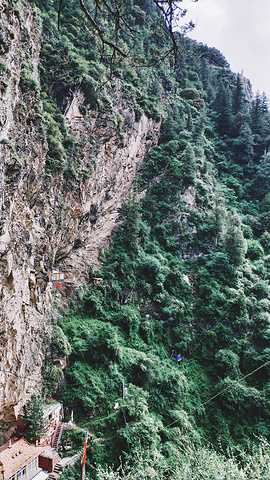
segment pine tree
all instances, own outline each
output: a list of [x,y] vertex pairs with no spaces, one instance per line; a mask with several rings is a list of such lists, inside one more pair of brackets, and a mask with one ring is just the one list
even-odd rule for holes
[[258,191],[258,195],[261,200],[265,195],[269,194],[268,193],[270,188],[270,152],[268,153],[267,153],[261,157],[259,165],[257,167],[257,175],[255,179],[255,184],[256,188]]
[[213,86],[214,80],[212,71],[210,68],[209,64],[205,58],[202,58],[199,69],[200,73],[200,78],[203,84],[204,88],[204,89],[207,93],[208,99],[210,101],[214,99],[214,84]]
[[232,117],[232,112],[231,93],[229,89],[225,87],[221,79],[220,78],[218,88],[214,104],[214,108],[216,112],[216,116],[217,130],[219,134],[224,135],[228,135],[230,130]]
[[130,250],[130,254],[136,256],[138,252],[140,241],[139,235],[140,231],[141,209],[140,204],[137,198],[136,199],[136,194],[131,194],[129,200],[123,207],[123,212],[126,218],[126,244]]
[[186,130],[187,128],[188,132],[192,132],[193,128],[193,122],[192,118],[191,109],[189,105],[188,104],[187,113],[187,119]]
[[225,200],[222,192],[220,188],[216,188],[218,189],[213,193],[212,203],[213,201],[213,208],[212,212],[211,221],[212,226],[215,237],[215,246],[217,249],[218,241],[221,237],[224,227],[226,219],[227,213],[225,205]]
[[252,106],[250,114],[251,120],[251,129],[254,136],[254,145],[255,159],[258,161],[261,155],[265,154],[267,130],[269,133],[269,123],[266,118],[265,110],[267,105],[266,106],[265,99],[263,102],[261,96],[258,91],[255,98],[256,99],[252,102]]
[[268,99],[265,93],[266,92],[263,92],[261,98],[261,107],[262,111],[266,116],[269,112],[268,105]]
[[183,109],[182,105],[178,105],[172,104],[170,108],[167,118],[163,121],[160,139],[160,142],[163,143],[167,142],[171,140],[177,140],[180,134],[185,128],[185,121]]
[[238,73],[236,83],[233,90],[232,99],[232,104],[233,114],[236,115],[236,114],[241,112],[241,113],[245,112],[244,92],[242,82],[239,74]]
[[253,161],[254,155],[254,141],[252,132],[248,124],[246,123],[241,126],[238,139],[238,150],[240,150],[238,157],[239,162],[242,163],[250,163]]
[[192,145],[188,142],[183,153],[181,157],[182,164],[182,178],[184,186],[189,186],[189,185],[194,183],[196,176],[196,163],[194,151]]
[[44,434],[43,421],[43,413],[42,402],[36,394],[32,394],[30,399],[28,400],[23,408],[22,420],[25,426],[25,429],[23,433],[24,437],[30,442],[35,442],[40,439],[40,437]]
[[229,255],[230,260],[233,265],[237,267],[243,263],[247,249],[247,243],[244,237],[241,226],[241,220],[239,214],[235,213],[230,216],[224,240],[224,248],[225,252]]
[[251,112],[250,110],[251,126],[252,130],[254,134],[259,134],[261,133],[261,129],[263,126],[263,121],[261,97],[259,92],[257,92],[255,98],[252,103]]

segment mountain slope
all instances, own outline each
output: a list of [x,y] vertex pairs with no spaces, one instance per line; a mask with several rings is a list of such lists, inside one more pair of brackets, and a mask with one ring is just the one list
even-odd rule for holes
[[[170,57],[148,68],[137,60],[149,54],[156,57],[169,38],[154,27],[158,18],[151,1],[140,1],[124,6],[134,22],[141,18],[148,19],[137,32],[136,62],[112,60],[110,52],[102,52],[97,38],[87,26],[76,2],[65,2],[61,19],[61,31],[57,31],[57,4],[38,0],[34,12],[27,2],[5,3],[1,19],[5,33],[2,40],[2,129],[1,133],[2,183],[2,314],[4,319],[2,337],[2,441],[27,397],[35,390],[47,398],[60,386],[60,397],[75,413],[76,421],[93,432],[100,440],[91,444],[87,469],[96,464],[95,478],[108,478],[102,469],[107,464],[117,467],[122,461],[133,479],[141,467],[150,478],[180,478],[185,470],[195,472],[196,465],[186,462],[185,450],[200,460],[209,454],[208,472],[225,477],[227,460],[219,454],[229,446],[234,453],[247,449],[240,463],[233,457],[228,475],[249,478],[257,472],[262,480],[268,456],[260,437],[269,437],[269,366],[259,368],[269,360],[269,156],[270,122],[266,98],[259,94],[250,102],[250,83],[233,73],[221,53],[178,35],[179,55],[176,65]],[[66,280],[63,290],[53,295],[50,275],[53,269],[65,270]],[[171,350],[182,353],[182,365],[173,363]],[[68,353],[69,357],[63,386],[61,368]],[[104,18],[104,24],[110,33],[111,19]],[[23,52],[14,65],[14,51]],[[214,453],[203,447],[209,442],[214,446]],[[203,403],[223,390],[214,402]],[[204,473],[200,467],[196,474],[199,479]],[[56,328],[57,310],[62,312]],[[235,380],[245,376],[244,380],[234,385]]]
[[[70,299],[85,279],[89,265],[97,262],[98,250],[107,243],[118,215],[117,211],[130,190],[138,164],[157,139],[161,122],[142,115],[137,118],[133,98],[127,99],[117,78],[111,85],[110,92],[106,86],[100,92],[101,103],[99,109],[90,106],[90,80],[86,79],[87,91],[81,84],[80,73],[72,79],[73,83],[65,88],[58,77],[62,73],[53,52],[56,15],[54,8],[49,12],[45,5],[43,11],[35,10],[25,1],[10,3],[4,2],[1,17],[1,124],[0,141],[1,169],[1,308],[2,326],[1,345],[2,349],[1,380],[4,386],[0,393],[2,442],[10,436],[9,428],[16,428],[16,418],[26,400],[33,391],[42,389],[42,368],[53,382],[58,381],[63,373],[54,365],[55,355],[64,364],[65,351],[52,354],[51,344],[55,329],[57,310],[55,304],[67,303],[61,294],[55,292],[50,281],[52,271],[60,269],[66,273],[65,295]],[[52,40],[50,55],[46,57],[46,50]],[[56,62],[49,73],[48,61]],[[68,90],[68,100],[63,106],[65,91]],[[69,62],[75,61],[71,51]],[[81,61],[77,58],[78,69]],[[49,76],[44,75],[45,67]],[[66,59],[62,63],[69,65]],[[59,39],[64,38],[56,33]]]

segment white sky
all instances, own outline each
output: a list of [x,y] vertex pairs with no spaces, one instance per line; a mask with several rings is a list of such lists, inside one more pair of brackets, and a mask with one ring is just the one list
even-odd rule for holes
[[261,93],[264,91],[270,100],[270,0],[198,0],[197,4],[189,0],[183,0],[180,7],[189,9],[184,21],[192,20],[196,25],[195,29],[187,35],[211,47],[214,47],[221,51],[226,58],[233,72],[239,73],[243,70],[244,76],[250,79],[255,94],[258,89]]

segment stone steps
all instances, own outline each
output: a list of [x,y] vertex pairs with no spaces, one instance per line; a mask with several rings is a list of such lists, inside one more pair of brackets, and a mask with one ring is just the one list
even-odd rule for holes
[[59,478],[59,477],[62,473],[62,468],[60,464],[58,462],[55,466],[54,470],[50,474],[47,478],[47,480],[55,480]]

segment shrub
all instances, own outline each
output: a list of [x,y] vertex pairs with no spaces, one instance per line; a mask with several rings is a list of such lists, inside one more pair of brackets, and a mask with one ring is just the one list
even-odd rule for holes
[[22,68],[20,75],[20,86],[23,93],[31,92],[32,91],[37,92],[39,89],[39,85],[36,79],[33,78],[30,71],[26,68]]
[[247,243],[247,257],[251,259],[252,260],[257,260],[264,256],[264,252],[263,248],[257,240],[248,240]]
[[52,337],[51,343],[52,353],[54,356],[61,355],[69,355],[71,352],[71,347],[66,336],[61,328],[57,325],[54,327],[54,331]]

